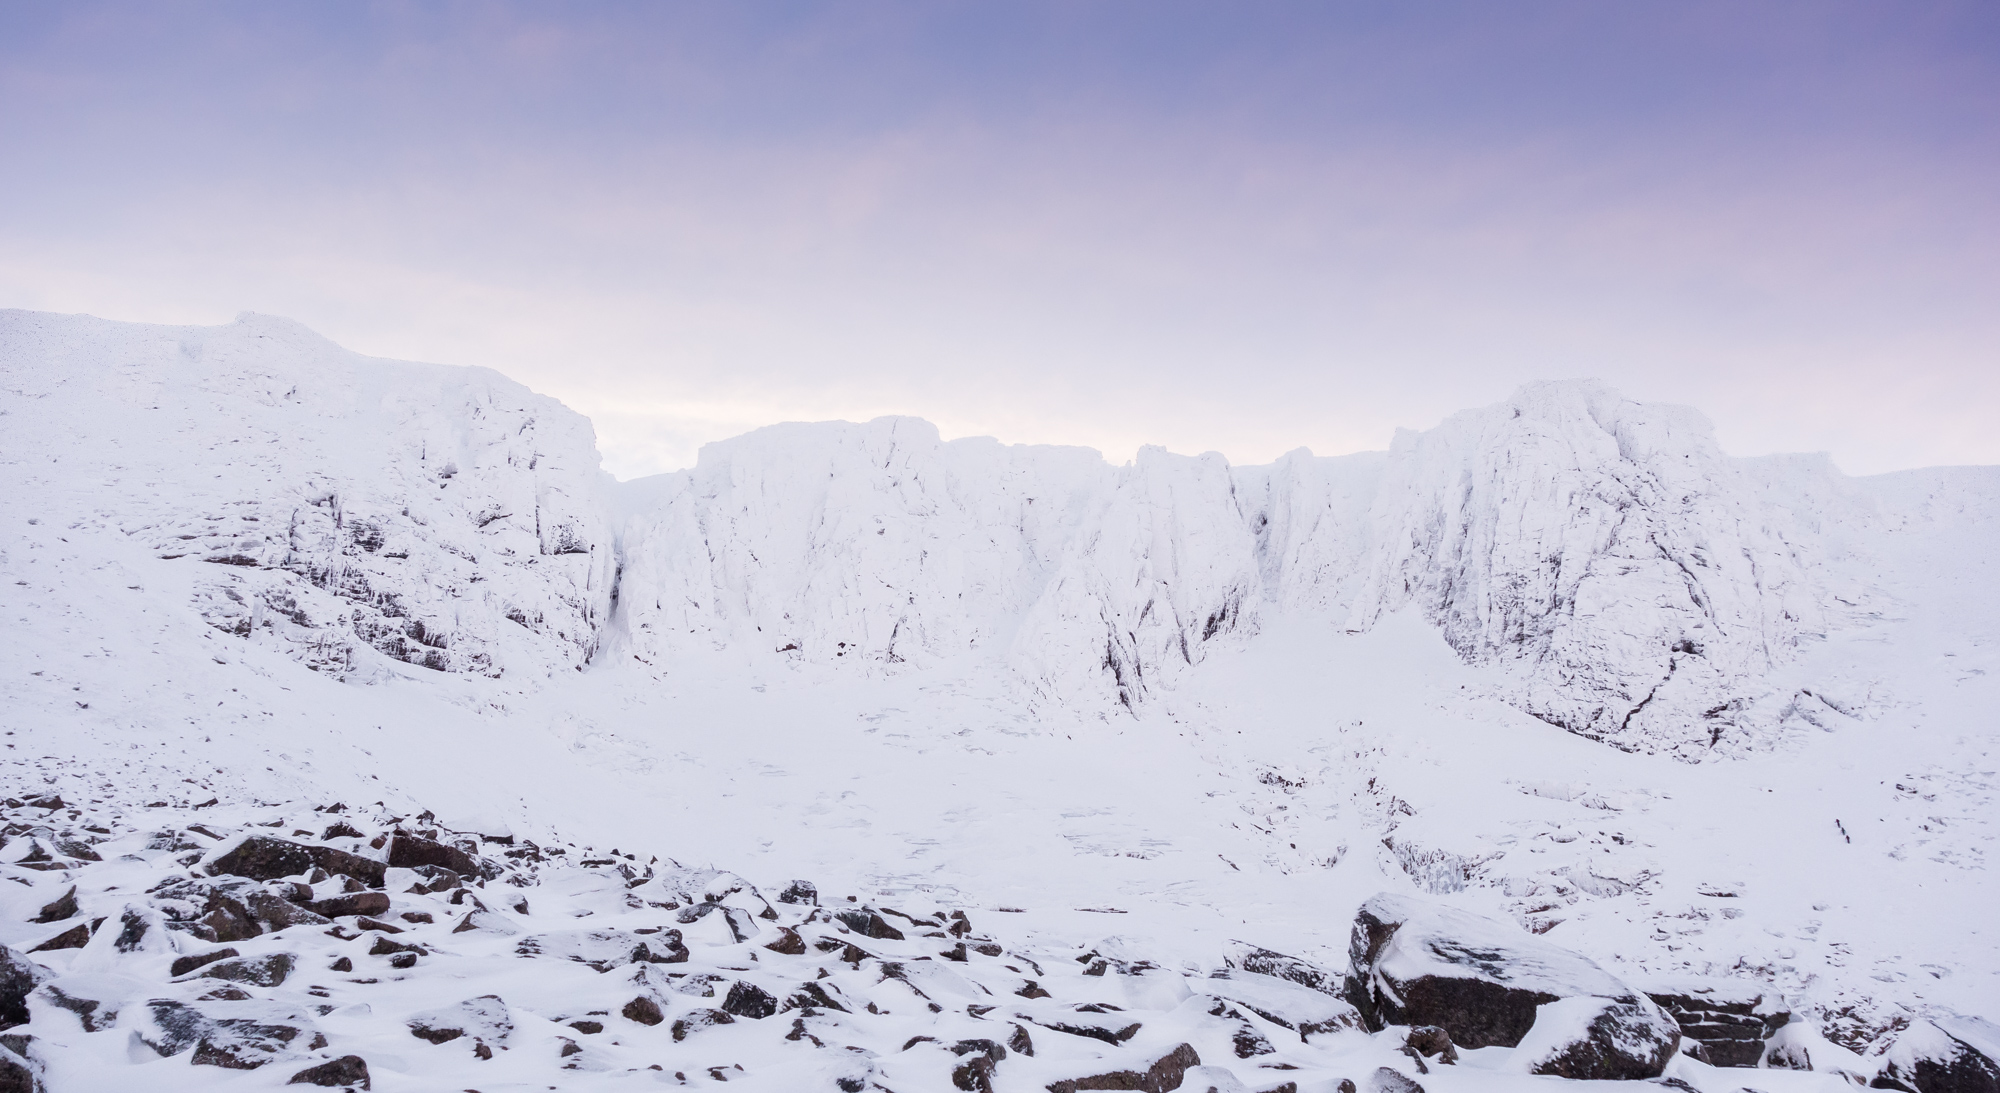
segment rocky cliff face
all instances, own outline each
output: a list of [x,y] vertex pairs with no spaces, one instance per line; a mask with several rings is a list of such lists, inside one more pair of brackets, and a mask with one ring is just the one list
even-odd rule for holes
[[1691,750],[1714,743],[1731,723],[1745,685],[1826,625],[1819,590],[1808,580],[1803,555],[1811,551],[1785,513],[1755,504],[1755,484],[1716,446],[1707,422],[1690,409],[1635,404],[1598,385],[1567,383],[1529,386],[1502,405],[1456,415],[1434,431],[1398,435],[1368,514],[1372,542],[1356,573],[1350,628],[1366,628],[1386,612],[1414,606],[1470,661],[1502,663],[1520,679],[1519,702],[1530,713],[1581,734],[1629,748]]
[[[286,322],[249,316],[222,328],[151,327],[12,312],[0,324],[0,347],[17,408],[8,449],[29,488],[71,489],[81,473],[100,483],[89,496],[50,499],[51,512],[114,525],[157,557],[186,560],[191,594],[212,624],[341,675],[369,674],[391,664],[522,681],[581,668],[599,653],[668,674],[707,652],[899,673],[970,655],[1004,664],[1040,702],[1109,715],[1140,711],[1220,646],[1249,637],[1267,612],[1306,613],[1364,630],[1394,611],[1418,610],[1466,660],[1501,666],[1520,708],[1573,731],[1626,748],[1697,754],[1733,730],[1760,677],[1831,623],[1820,514],[1833,470],[1727,458],[1694,411],[1633,403],[1593,383],[1540,384],[1423,433],[1400,433],[1389,452],[1325,459],[1300,450],[1268,467],[1231,468],[1216,454],[1189,458],[1150,448],[1120,469],[1089,450],[951,441],[916,418],[775,426],[705,448],[695,469],[615,487],[601,476],[587,421],[489,371],[371,361]],[[1948,482],[1924,494],[1934,507],[1956,497]]]
[[451,673],[532,678],[581,669],[595,649],[610,606],[615,564],[601,472],[587,420],[491,371],[379,361],[349,352],[290,322],[251,315],[219,328],[138,326],[78,317],[0,312],[0,342],[12,395],[7,449],[19,482],[53,521],[114,528],[153,557],[183,562],[189,593],[211,625],[251,641],[274,645],[324,672],[366,678],[400,665]]

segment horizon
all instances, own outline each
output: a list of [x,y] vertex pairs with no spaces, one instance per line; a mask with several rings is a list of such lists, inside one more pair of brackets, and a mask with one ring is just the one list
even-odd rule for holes
[[18,166],[0,187],[0,305],[160,322],[211,324],[243,310],[288,315],[368,355],[496,367],[592,416],[616,471],[630,478],[689,463],[700,444],[767,422],[920,414],[946,432],[1129,451],[1149,442],[1261,464],[1293,446],[1354,451],[1546,377],[1591,375],[1638,399],[1701,406],[1733,453],[1826,451],[1849,473],[1999,462],[2000,238],[2000,9],[1964,3],[1906,11],[1858,4],[1632,9],[1550,0],[1498,12],[1465,3],[1223,12],[1197,5],[943,9],[886,3],[647,7],[202,5],[168,12],[125,2],[13,8],[0,15],[0,130]]

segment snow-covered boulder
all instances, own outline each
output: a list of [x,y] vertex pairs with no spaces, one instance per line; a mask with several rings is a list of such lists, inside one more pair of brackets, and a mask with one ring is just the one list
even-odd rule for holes
[[1707,1061],[1719,1067],[1757,1067],[1764,1057],[1767,1038],[1790,1021],[1791,1013],[1773,993],[1756,983],[1690,979],[1667,981],[1649,981],[1642,985],[1646,996],[1675,1019],[1683,1036],[1701,1044]]
[[2000,1026],[1982,1019],[1951,1016],[1916,1022],[1898,1034],[1879,1058],[1880,1068],[1870,1084],[1875,1088],[1903,1090],[1907,1093],[2000,1093]]
[[1350,943],[1351,974],[1348,995],[1372,1030],[1392,1025],[1433,1025],[1444,1029],[1459,1047],[1516,1046],[1536,1024],[1538,1007],[1560,999],[1583,998],[1644,1003],[1644,1008],[1657,1012],[1650,1001],[1588,959],[1522,931],[1516,926],[1409,896],[1382,893],[1366,901],[1357,913]]
[[1512,1060],[1517,1067],[1531,1073],[1583,1080],[1638,1080],[1658,1077],[1675,1055],[1681,1037],[1674,1020],[1644,996],[1628,999],[1576,996],[1539,1005],[1535,1023],[1518,1045]]
[[37,987],[53,978],[53,973],[42,965],[4,946],[0,946],[0,1030],[29,1022],[30,1014],[27,998]]

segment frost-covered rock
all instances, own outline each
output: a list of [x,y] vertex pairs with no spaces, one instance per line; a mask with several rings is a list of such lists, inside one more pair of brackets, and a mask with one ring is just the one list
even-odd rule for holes
[[1033,601],[1074,527],[1112,472],[1094,452],[1073,448],[1004,446],[983,438],[943,443],[931,424],[910,418],[882,418],[866,423],[782,424],[704,447],[694,469],[624,486],[634,511],[625,531],[619,631],[620,653],[662,668],[689,652],[732,646],[819,664],[922,664],[1002,642]]
[[1902,1090],[1906,1093],[1995,1093],[2000,1090],[2000,1027],[1983,1019],[1942,1016],[1912,1024],[1895,1037],[1880,1057],[1880,1067],[1871,1085],[1876,1088]]
[[1530,384],[1502,405],[1458,414],[1430,432],[1397,435],[1369,519],[1374,540],[1350,625],[1364,629],[1387,612],[1414,605],[1436,624],[1452,647],[1469,661],[1502,664],[1517,674],[1522,709],[1581,734],[1635,750],[1699,751],[1723,734],[1744,686],[1824,626],[1820,604],[1799,557],[1809,548],[1774,510],[1754,503],[1752,484],[1717,447],[1706,419],[1686,408],[1634,403],[1594,383]]
[[1701,1044],[1709,1062],[1720,1067],[1757,1067],[1764,1056],[1766,1039],[1790,1021],[1792,1014],[1771,992],[1751,983],[1701,980],[1646,982],[1645,995],[1675,1019],[1683,1036]]
[[1531,1073],[1583,1080],[1636,1080],[1658,1077],[1675,1055],[1681,1037],[1675,1022],[1644,996],[1623,999],[1577,995],[1539,1005],[1535,1024],[1517,1045],[1513,1064]]
[[1536,1025],[1538,1007],[1559,999],[1588,998],[1643,1003],[1646,1010],[1658,1012],[1651,1002],[1586,958],[1503,923],[1440,904],[1387,893],[1370,898],[1358,911],[1350,942],[1351,976],[1348,995],[1372,1030],[1392,1025],[1433,1025],[1444,1029],[1459,1047],[1515,1046]]
[[[68,508],[67,521],[110,529],[157,557],[179,562],[196,604],[211,626],[341,676],[372,675],[388,661],[447,672],[534,678],[577,668],[590,658],[611,602],[614,544],[591,427],[585,418],[488,370],[382,361],[347,351],[290,321],[248,314],[221,328],[119,324],[88,317],[0,311],[0,360],[12,394],[35,406],[35,424],[11,417],[6,448],[24,487],[53,492]],[[70,499],[66,489],[86,480],[89,497]]]

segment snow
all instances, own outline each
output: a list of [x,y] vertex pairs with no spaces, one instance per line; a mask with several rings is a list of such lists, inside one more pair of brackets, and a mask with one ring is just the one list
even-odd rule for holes
[[[601,476],[588,422],[492,372],[363,359],[279,319],[180,329],[6,311],[0,325],[0,686],[6,779],[137,824],[165,814],[252,824],[338,799],[543,843],[564,839],[738,873],[771,894],[794,878],[904,909],[962,906],[1009,949],[1065,961],[1112,938],[1159,971],[1105,978],[1154,1006],[1157,975],[1200,995],[1236,938],[1342,969],[1354,908],[1377,891],[1410,892],[1516,922],[1629,982],[1687,976],[1752,980],[1849,1047],[1866,1047],[1900,1019],[1994,1014],[2000,974],[1991,922],[2000,664],[2000,468],[1947,468],[1852,480],[1816,457],[1731,459],[1691,411],[1635,405],[1590,384],[1540,386],[1374,453],[1328,458],[1301,452],[1256,469],[1152,450],[1120,468],[1087,451],[952,440],[914,418],[777,426],[709,447],[693,470],[627,484]],[[4,865],[0,944],[38,944],[54,877]],[[1315,1035],[1316,1065],[1357,1080],[1406,1056]],[[1471,1058],[1420,1080],[1445,1092],[1528,1082]],[[430,1046],[400,1034],[368,1055],[383,1089],[404,1059],[420,1086]],[[458,1003],[414,979],[369,1005],[399,1013]],[[491,987],[511,1004],[562,987],[524,971]],[[75,1064],[120,1086],[124,1041]],[[826,1061],[771,1058],[763,1081],[778,1088]],[[315,1019],[328,1035],[374,1036],[344,1008]],[[1770,1071],[1757,1087],[1787,1093],[1828,1076]]]

